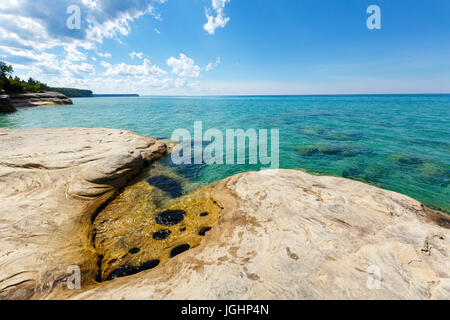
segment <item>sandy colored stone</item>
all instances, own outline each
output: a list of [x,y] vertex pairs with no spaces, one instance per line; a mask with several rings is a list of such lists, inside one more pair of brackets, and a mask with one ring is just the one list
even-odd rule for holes
[[57,92],[53,92],[47,91],[49,92],[35,93],[30,93],[10,94],[9,99],[11,103],[14,107],[27,107],[40,106],[63,105],[68,105],[73,104],[72,100],[63,94]]
[[271,170],[260,172],[249,172],[225,179],[214,187],[213,196],[224,208],[219,221],[198,246],[172,259],[152,270],[91,286],[86,284],[81,291],[60,290],[48,298],[93,299],[450,299],[450,222],[447,216],[427,209],[409,197],[354,181],[335,177],[317,176],[294,170]]
[[42,298],[55,287],[63,283],[69,266],[76,265],[81,267],[84,284],[94,278],[97,271],[97,255],[92,242],[93,226],[91,220],[99,207],[135,176],[139,174],[145,163],[159,158],[167,151],[164,143],[124,130],[67,128],[62,129],[0,130],[0,299],[9,299]]

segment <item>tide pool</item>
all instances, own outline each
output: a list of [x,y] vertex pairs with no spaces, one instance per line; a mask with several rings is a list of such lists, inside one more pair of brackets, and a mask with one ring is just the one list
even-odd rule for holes
[[[142,97],[120,98],[83,98],[73,99],[75,105],[34,108],[22,108],[14,114],[0,114],[0,126],[14,129],[72,127],[99,127],[125,129],[160,139],[169,139],[175,129],[184,128],[193,132],[194,121],[202,121],[204,130],[216,128],[225,133],[225,129],[279,129],[280,155],[280,168],[291,169],[301,169],[315,173],[345,177],[411,196],[430,207],[450,213],[450,95],[359,95],[355,96],[269,96],[247,97]],[[171,166],[180,174],[200,185],[216,181],[240,172],[261,169],[259,165],[186,165],[174,166],[168,156],[162,163]]]

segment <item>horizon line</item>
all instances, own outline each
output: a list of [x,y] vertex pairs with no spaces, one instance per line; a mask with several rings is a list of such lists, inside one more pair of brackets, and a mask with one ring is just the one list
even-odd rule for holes
[[445,95],[450,95],[450,92],[446,93],[331,93],[309,94],[213,94],[193,95],[189,95],[175,94],[171,95],[153,94],[124,93],[92,93],[95,95],[139,95],[139,97],[264,97],[287,96],[285,97],[294,96],[365,96],[388,95]]

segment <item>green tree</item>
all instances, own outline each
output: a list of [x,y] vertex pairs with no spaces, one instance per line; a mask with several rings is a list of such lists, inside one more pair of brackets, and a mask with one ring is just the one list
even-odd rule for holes
[[4,87],[6,82],[8,81],[8,76],[9,78],[12,74],[13,72],[13,67],[2,61],[0,61],[0,90],[3,90]]

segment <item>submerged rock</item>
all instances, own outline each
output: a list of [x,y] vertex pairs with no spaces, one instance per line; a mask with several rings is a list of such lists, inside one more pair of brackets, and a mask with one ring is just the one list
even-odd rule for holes
[[145,163],[156,160],[165,154],[166,146],[161,142],[125,130],[67,128],[59,129],[0,130],[0,230],[0,299],[19,299],[43,297],[57,286],[65,284],[64,280],[71,274],[66,272],[70,266],[79,266],[82,273],[82,283],[86,284],[94,280],[97,273],[97,254],[92,243],[93,227],[91,220],[98,208],[109,199],[130,180],[140,173]]
[[[94,243],[98,254],[102,256],[98,280],[102,281],[137,273],[147,261],[158,261],[161,266],[169,259],[199,244],[202,239],[202,231],[214,225],[218,221],[221,208],[211,199],[209,187],[200,188],[182,197],[173,198],[171,190],[159,184],[152,184],[148,181],[170,181],[170,184],[175,184],[181,189],[187,183],[173,173],[166,171],[164,176],[160,174],[164,169],[157,165],[144,176],[128,187],[101,212],[94,221],[95,229]],[[134,255],[127,254],[128,249],[133,247],[140,247],[140,252]],[[200,215],[207,211],[211,213],[206,216]]]
[[361,155],[372,155],[376,153],[374,151],[368,150],[363,149],[356,147],[344,145],[327,145],[319,144],[317,145],[309,145],[301,146],[296,149],[297,153],[304,157],[318,157],[316,158],[325,157],[332,157],[338,159],[342,159],[351,157],[355,157]]

